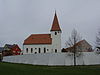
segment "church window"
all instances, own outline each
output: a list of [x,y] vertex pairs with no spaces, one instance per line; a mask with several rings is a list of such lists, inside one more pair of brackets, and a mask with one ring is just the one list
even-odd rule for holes
[[39,53],[41,53],[41,49],[39,47]]
[[55,35],[57,35],[57,32],[55,32]]
[[33,48],[31,48],[31,53],[33,53]]
[[49,51],[49,49],[46,50]]
[[44,48],[44,53],[46,53],[46,48]]
[[26,53],[28,53],[28,48],[26,48]]
[[55,49],[55,53],[57,53],[57,49]]
[[34,53],[37,54],[37,52]]

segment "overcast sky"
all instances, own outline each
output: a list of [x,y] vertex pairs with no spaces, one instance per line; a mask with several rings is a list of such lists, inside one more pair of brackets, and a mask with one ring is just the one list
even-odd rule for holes
[[19,45],[22,47],[23,42],[30,34],[45,33],[49,33],[52,23],[54,16],[55,10],[56,10],[59,21],[62,31],[62,47],[66,46],[65,45],[65,42],[68,38],[70,36],[71,32],[73,29],[74,28],[78,31],[83,38],[84,39],[86,39],[91,45],[95,45],[95,38],[97,33],[100,28],[100,0],[0,0],[0,46],[2,46],[7,43],[9,44],[13,44],[15,43]]

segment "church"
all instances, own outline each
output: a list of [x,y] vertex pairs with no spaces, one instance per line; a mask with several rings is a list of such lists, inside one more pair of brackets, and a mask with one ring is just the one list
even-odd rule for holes
[[23,54],[30,54],[45,53],[54,53],[61,52],[61,33],[62,33],[59,23],[56,12],[55,13],[52,25],[50,31],[50,33],[48,34],[32,34],[27,38],[24,40],[23,47]]

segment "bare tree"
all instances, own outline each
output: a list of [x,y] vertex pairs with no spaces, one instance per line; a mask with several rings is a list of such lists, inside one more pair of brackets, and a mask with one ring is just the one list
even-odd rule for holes
[[99,31],[96,37],[96,48],[99,48],[100,46],[100,31]]
[[66,47],[73,47],[73,50],[69,51],[73,53],[74,62],[74,66],[76,66],[76,54],[78,51],[76,48],[76,42],[77,44],[80,40],[81,42],[82,37],[77,33],[77,30],[73,29],[73,30],[70,37],[69,37],[68,41],[66,41],[65,45],[66,43]]

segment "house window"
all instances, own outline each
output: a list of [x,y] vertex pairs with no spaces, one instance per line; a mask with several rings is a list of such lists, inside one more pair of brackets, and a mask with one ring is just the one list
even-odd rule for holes
[[57,53],[57,49],[55,49],[55,53]]
[[31,53],[33,53],[33,48],[31,48]]
[[37,49],[36,47],[35,49]]
[[44,48],[44,53],[46,53],[46,48]]
[[55,32],[55,35],[57,35],[57,32]]
[[13,51],[13,53],[16,53],[16,51]]
[[28,48],[26,48],[26,53],[28,53]]
[[39,53],[41,53],[41,49],[39,47]]

